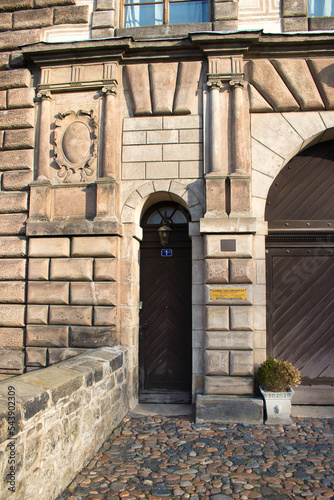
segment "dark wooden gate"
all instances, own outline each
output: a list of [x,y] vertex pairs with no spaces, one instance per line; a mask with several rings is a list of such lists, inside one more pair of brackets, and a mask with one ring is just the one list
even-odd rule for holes
[[293,404],[334,404],[334,207],[334,143],[330,141],[309,149],[298,155],[287,165],[277,177],[270,190],[268,197],[266,215],[269,225],[269,235],[267,239],[267,339],[268,353],[291,362],[302,371],[302,385],[296,389],[296,393],[293,399]]
[[[153,207],[145,216],[143,223],[143,240],[141,246],[141,300],[139,357],[140,363],[140,387],[139,400],[149,402],[191,402],[192,347],[191,296],[191,241],[188,235],[188,226],[184,209],[180,210],[176,204],[165,204]],[[168,245],[163,247],[160,242],[158,230],[161,223],[159,214],[163,215],[167,206],[169,210],[169,215],[174,214],[174,219],[182,223],[173,223],[173,216],[170,217],[169,223],[170,228]]]

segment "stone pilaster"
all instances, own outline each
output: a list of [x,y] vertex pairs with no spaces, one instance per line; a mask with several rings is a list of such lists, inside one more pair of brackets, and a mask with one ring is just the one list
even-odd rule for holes
[[115,119],[116,115],[115,111],[115,102],[117,91],[117,80],[113,80],[107,85],[105,85],[102,89],[104,96],[104,109],[103,132],[103,147],[102,153],[103,157],[102,172],[102,177],[115,178],[115,168],[116,160],[115,141],[116,137],[115,130],[116,132]]
[[38,96],[40,103],[40,111],[39,134],[39,148],[38,165],[37,176],[38,180],[47,179],[49,178],[50,154],[50,119],[51,97],[51,91],[39,91]]

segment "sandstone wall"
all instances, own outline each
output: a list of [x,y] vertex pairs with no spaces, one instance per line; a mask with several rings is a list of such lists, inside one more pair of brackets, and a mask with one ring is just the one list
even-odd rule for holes
[[[87,23],[89,14],[88,6],[77,6],[75,0],[3,0],[0,6],[0,175],[1,179],[0,190],[0,364],[1,379],[23,372],[25,363],[24,341],[26,318],[26,281],[28,277],[26,233],[25,229],[29,200],[28,184],[33,180],[33,168],[35,157],[35,127],[36,123],[34,75],[27,69],[19,45],[40,42],[42,35],[42,30],[48,27]],[[33,364],[37,362],[35,352]]]
[[[17,499],[34,500],[38,498],[49,500],[56,498],[97,451],[112,431],[120,422],[128,410],[126,379],[127,363],[125,348],[103,348],[95,351],[86,353],[41,371],[18,376],[0,384],[0,498],[4,500],[8,498]],[[16,421],[13,433],[8,418],[9,410],[15,414]],[[7,489],[14,486],[15,491]],[[11,471],[11,477],[6,476]]]

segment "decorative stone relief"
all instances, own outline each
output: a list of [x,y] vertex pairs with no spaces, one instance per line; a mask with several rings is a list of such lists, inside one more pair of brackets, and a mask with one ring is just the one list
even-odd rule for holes
[[76,182],[86,182],[95,172],[95,164],[97,153],[97,122],[92,110],[90,111],[79,110],[78,112],[70,111],[63,113],[59,113],[55,123],[56,128],[54,134],[54,140],[55,144],[54,153],[54,159],[59,169],[57,172],[58,177],[65,183]]

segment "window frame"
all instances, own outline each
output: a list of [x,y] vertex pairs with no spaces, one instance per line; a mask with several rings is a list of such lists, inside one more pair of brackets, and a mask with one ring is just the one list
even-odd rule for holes
[[[135,27],[125,27],[125,9],[127,1],[126,0],[122,0],[121,5],[121,17],[120,22],[121,28],[125,29],[129,29],[144,28],[151,26],[164,26],[170,24],[169,19],[169,4],[183,1],[184,2],[189,2],[194,0],[159,0],[156,2],[150,0],[146,0],[143,2],[138,1],[138,5],[157,4],[163,4],[163,23],[159,25],[146,25]],[[212,10],[211,5],[211,0],[207,0],[208,6],[208,21],[202,21],[200,23],[211,22],[211,14]],[[193,24],[191,23],[176,23],[172,25],[183,24]],[[135,4],[128,4],[131,5],[136,5],[137,1]]]

